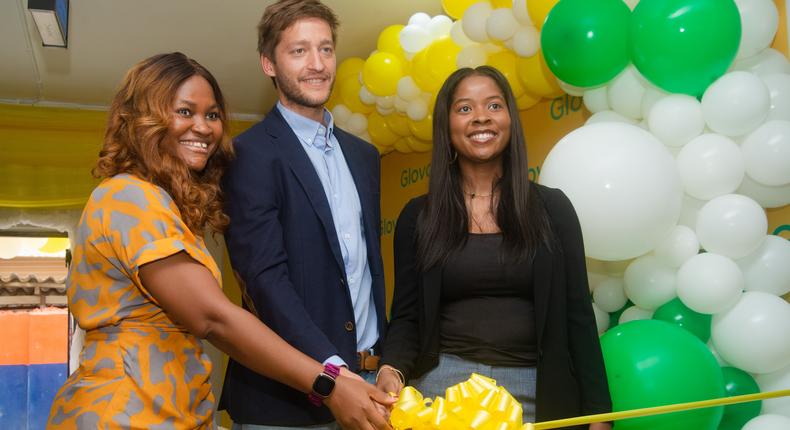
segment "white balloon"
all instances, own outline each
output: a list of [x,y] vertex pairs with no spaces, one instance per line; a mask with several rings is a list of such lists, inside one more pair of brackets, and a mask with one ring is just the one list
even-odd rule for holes
[[421,95],[421,91],[411,76],[404,76],[398,81],[397,86],[397,95],[401,98],[405,100],[412,100],[417,98]]
[[538,54],[540,39],[539,33],[535,27],[531,25],[527,26],[522,26],[517,29],[512,38],[513,51],[518,55],[522,57],[531,57]]
[[376,103],[377,96],[373,94],[368,90],[366,86],[363,85],[360,89],[359,93],[359,97],[361,101],[365,104],[370,105],[375,105]]
[[453,21],[448,16],[444,15],[437,15],[432,17],[426,27],[432,39],[436,39],[444,37],[449,35],[453,24]]
[[467,37],[463,31],[462,22],[463,21],[460,20],[453,22],[450,32],[450,36],[457,45],[461,47],[465,47],[476,43]]
[[765,208],[778,208],[790,204],[790,184],[782,186],[769,186],[756,182],[746,174],[737,192],[737,193],[747,196],[753,199]]
[[709,200],[722,195],[732,193],[738,188],[743,179],[745,169],[743,157],[737,144],[727,137],[716,134],[704,134],[694,139],[682,148],[676,158],[679,173],[686,193],[693,197],[703,200]]
[[474,68],[479,66],[485,64],[488,55],[484,47],[479,44],[475,44],[464,47],[457,55],[456,64],[458,68],[462,68],[467,67]]
[[705,122],[700,102],[696,98],[686,95],[674,94],[661,98],[655,102],[649,112],[648,123],[651,132],[667,145],[674,147],[680,147],[701,134],[705,127]]
[[753,179],[762,184],[772,186],[779,186],[790,184],[790,121],[778,120],[772,120],[763,124],[748,136],[741,145],[745,164],[746,173]]
[[493,10],[491,4],[485,0],[471,5],[464,13],[462,20],[463,29],[468,38],[479,43],[487,42],[489,39],[487,31],[487,21]]
[[511,38],[514,34],[519,26],[511,8],[497,8],[492,11],[486,22],[486,30],[488,35],[491,39],[503,41]]
[[624,260],[603,261],[606,272],[609,276],[619,277],[623,277],[626,269],[631,263],[634,259],[628,259]]
[[[767,392],[790,389],[790,365],[775,372],[755,375],[755,380],[759,387],[761,392]],[[762,409],[762,414],[777,414],[790,417],[790,396],[776,398],[763,400]]]
[[716,349],[711,340],[707,341],[707,346],[709,350],[717,361],[720,367],[732,367],[730,364],[723,360]]
[[778,28],[779,19],[776,6],[772,0],[735,0],[741,19],[741,39],[736,59],[751,57],[771,45]]
[[597,331],[599,335],[603,334],[609,327],[610,319],[608,313],[602,310],[594,303],[592,305],[595,317]]
[[673,158],[655,137],[637,126],[619,123],[598,123],[581,127],[564,137],[553,148],[545,160],[540,180],[544,185],[562,189],[573,203],[578,214],[585,240],[586,255],[601,260],[624,260],[642,255],[654,248],[674,227],[679,217],[682,197],[681,185]]
[[590,116],[585,123],[585,125],[604,122],[620,122],[633,125],[637,125],[637,121],[631,118],[626,117],[614,111],[610,110],[602,110],[604,111],[599,111]]
[[760,291],[780,296],[790,292],[790,241],[774,235],[768,235],[759,248],[750,254],[736,261],[744,274],[746,291]]
[[761,78],[769,90],[770,96],[771,104],[767,120],[790,120],[790,74],[782,73],[772,73],[774,74],[760,75]]
[[684,193],[682,200],[681,213],[677,224],[686,226],[696,231],[696,222],[699,210],[703,207],[706,201],[694,198]]
[[790,63],[786,57],[780,52],[772,48],[767,48],[754,56],[736,61],[732,70],[738,70],[749,71],[758,75],[762,75],[776,73],[790,73]]
[[635,67],[630,64],[625,70],[612,80],[608,87],[607,98],[609,106],[615,111],[627,117],[632,118],[637,120],[642,118],[642,111],[641,106],[642,102],[642,98],[645,92],[645,88],[641,82]]
[[696,230],[697,236],[703,249],[735,259],[744,257],[757,249],[762,243],[767,232],[768,223],[766,213],[760,205],[748,197],[736,194],[727,194],[715,198],[704,205],[700,210],[697,217]]
[[353,113],[349,118],[346,123],[346,127],[351,134],[360,135],[366,132],[367,128],[367,117],[360,113]]
[[643,118],[648,119],[651,111],[656,102],[670,94],[660,89],[656,88],[652,86],[648,86],[642,98],[642,102],[641,109]]
[[677,268],[681,266],[689,259],[698,254],[700,245],[695,233],[691,228],[683,225],[678,225],[673,230],[655,249],[654,253],[657,258],[669,267]]
[[528,12],[526,0],[514,0],[512,8],[514,16],[518,20],[520,24],[525,25],[533,26],[534,25]]
[[634,260],[625,271],[624,282],[626,295],[636,305],[643,309],[654,310],[673,299],[676,295],[676,270],[671,268],[653,255],[648,254]]
[[593,299],[599,308],[606,312],[611,313],[618,311],[627,303],[627,299],[624,288],[624,281],[620,278],[607,278],[598,285],[593,292]]
[[352,114],[351,110],[343,104],[337,104],[332,110],[332,114],[334,122],[338,125],[342,127],[347,123]]
[[597,88],[589,89],[584,92],[583,99],[585,106],[591,113],[595,113],[606,110],[610,110],[607,94],[607,86],[603,86]]
[[428,29],[427,28],[430,22],[431,18],[429,14],[422,12],[417,12],[410,17],[408,21],[407,26],[411,26],[411,25],[424,28]]
[[702,99],[702,108],[706,124],[715,132],[729,136],[741,136],[750,132],[763,122],[767,116],[770,108],[770,94],[767,87],[758,76],[752,73],[740,71],[734,71],[726,74],[714,82],[705,92]]
[[680,268],[677,275],[677,295],[686,306],[697,312],[707,314],[715,314],[726,310],[735,304],[741,296],[744,283],[743,275],[735,262],[724,256],[711,253],[703,253],[694,256],[687,260]]
[[651,319],[653,315],[654,311],[640,308],[637,306],[631,306],[623,311],[618,321],[618,324],[623,324],[631,321]]
[[790,417],[776,414],[765,414],[754,417],[743,426],[741,430],[785,430],[790,429]]
[[726,311],[714,316],[712,322],[712,340],[722,358],[736,367],[751,373],[771,373],[790,365],[790,304],[779,297],[767,293],[750,291],[744,293],[736,305]]
[[428,30],[420,26],[414,25],[408,25],[403,28],[399,34],[400,43],[404,51],[411,53],[417,53],[429,45],[432,40]]
[[377,104],[376,107],[377,112],[381,114],[382,116],[386,116],[391,114],[395,112],[395,111],[394,107],[387,108],[383,108],[382,106]]
[[557,79],[558,84],[563,91],[568,94],[577,97],[581,97],[585,94],[583,93],[590,88],[577,87]]
[[394,106],[395,110],[401,113],[406,113],[407,110],[410,102],[409,100],[406,100],[396,95],[394,99]]
[[394,104],[395,96],[392,95],[388,96],[378,97],[376,101],[377,107],[380,107],[385,109],[389,109],[394,108]]
[[639,1],[640,0],[624,0],[627,6],[633,11],[636,6],[638,5]]
[[414,121],[419,121],[423,119],[427,116],[428,110],[428,105],[422,98],[418,98],[413,100],[409,101],[408,105],[406,109],[406,113],[409,118]]

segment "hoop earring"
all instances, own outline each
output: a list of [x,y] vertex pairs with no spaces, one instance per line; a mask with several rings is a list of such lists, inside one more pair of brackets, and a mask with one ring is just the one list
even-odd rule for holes
[[458,157],[458,152],[452,149],[450,151],[452,155],[451,154],[450,160],[450,164],[452,164],[456,162]]

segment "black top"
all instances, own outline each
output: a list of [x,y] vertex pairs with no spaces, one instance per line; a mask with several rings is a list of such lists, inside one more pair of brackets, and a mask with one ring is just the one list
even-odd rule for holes
[[[608,412],[612,409],[604,365],[589,292],[581,228],[570,200],[559,190],[532,183],[548,213],[552,230],[559,243],[557,250],[539,246],[532,262],[532,269],[538,354],[536,400],[536,420],[542,421]],[[390,321],[384,343],[380,364],[388,364],[402,371],[408,379],[417,378],[437,366],[440,349],[439,319],[441,299],[442,270],[439,266],[420,271],[416,258],[417,219],[426,202],[426,196],[412,199],[404,208],[397,221],[394,240],[395,284]],[[575,426],[580,430],[586,430],[587,426]]]
[[498,233],[488,234],[471,234],[462,248],[450,254],[442,272],[440,319],[440,352],[456,355],[465,359],[493,366],[525,367],[537,365],[537,357],[533,289],[531,278],[531,263],[506,261],[501,251],[502,235]]

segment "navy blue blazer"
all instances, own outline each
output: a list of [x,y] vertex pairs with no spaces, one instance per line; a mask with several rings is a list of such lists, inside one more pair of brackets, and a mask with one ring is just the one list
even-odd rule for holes
[[[230,225],[225,236],[232,265],[243,293],[245,306],[291,345],[320,362],[333,355],[339,355],[354,371],[358,367],[355,320],[341,252],[329,205],[319,178],[302,145],[276,107],[262,121],[236,137],[234,144],[236,156],[223,179],[223,189]],[[231,359],[228,365],[219,408],[226,409],[236,423],[288,426],[302,426],[326,423],[334,419],[326,407],[317,408],[309,403],[305,394],[253,372]],[[372,282],[373,301],[376,307],[380,337],[383,338],[386,324],[384,277],[380,249],[380,157],[375,147],[335,126],[334,133],[341,147],[357,189],[362,209],[362,219]]]

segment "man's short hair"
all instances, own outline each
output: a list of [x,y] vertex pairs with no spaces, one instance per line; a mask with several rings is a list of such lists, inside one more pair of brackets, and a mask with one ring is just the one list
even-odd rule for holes
[[274,52],[277,45],[280,41],[282,32],[298,20],[306,18],[317,18],[326,22],[331,29],[333,42],[336,42],[336,30],[339,24],[338,18],[330,8],[317,0],[280,0],[267,7],[258,25],[258,51],[261,55],[275,61]]

